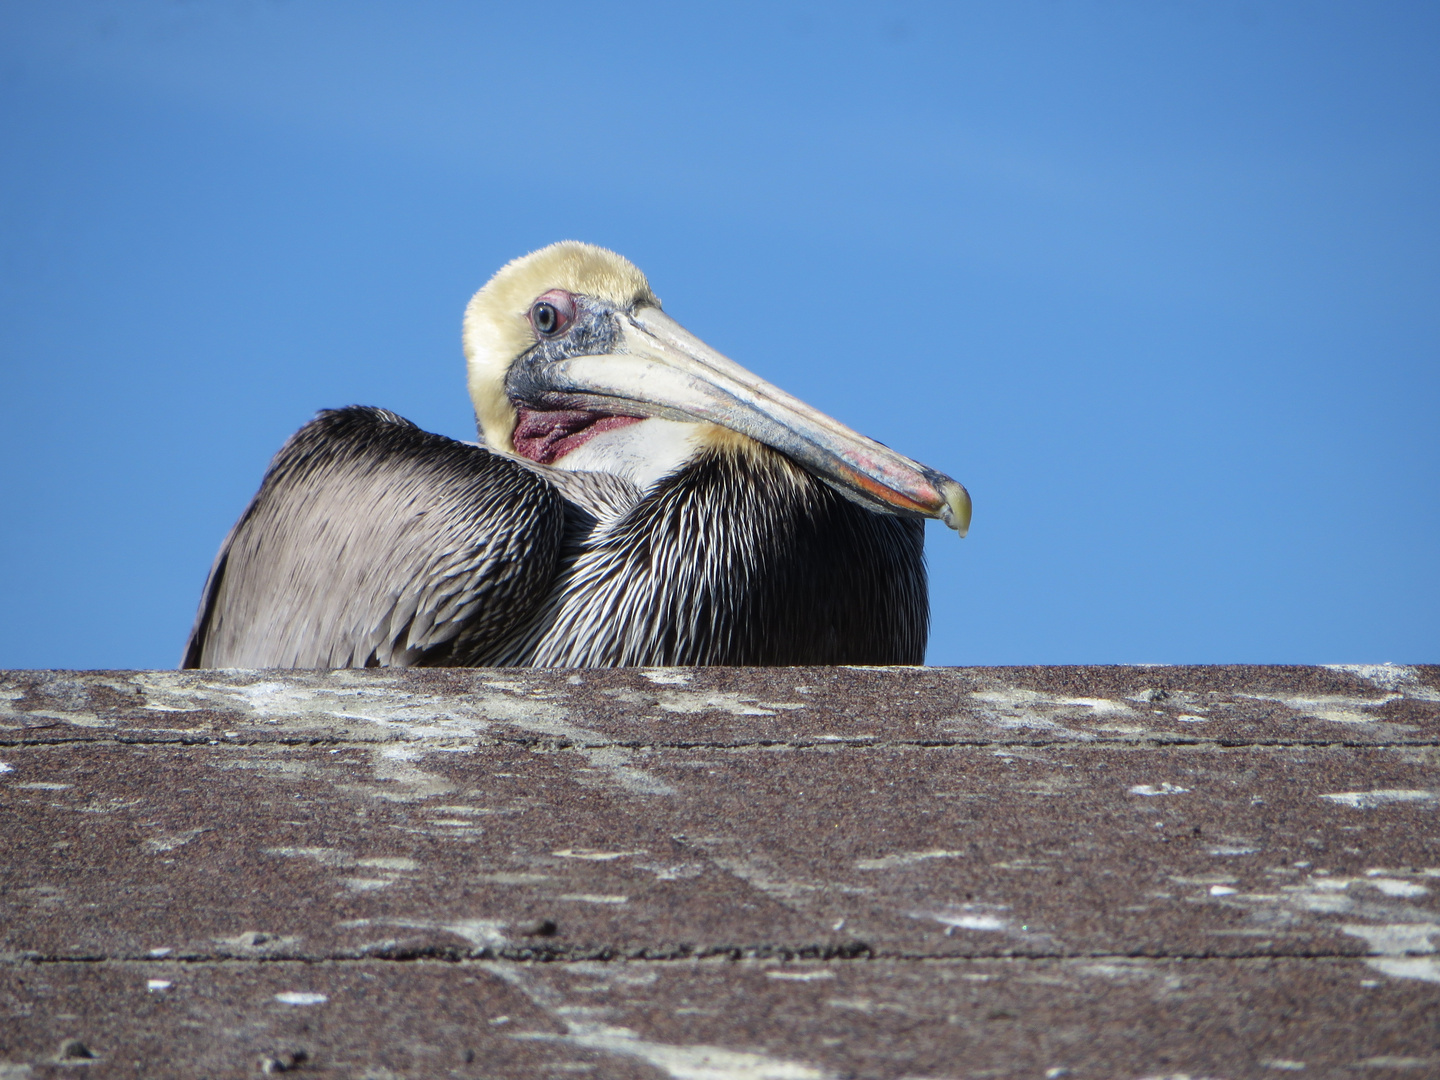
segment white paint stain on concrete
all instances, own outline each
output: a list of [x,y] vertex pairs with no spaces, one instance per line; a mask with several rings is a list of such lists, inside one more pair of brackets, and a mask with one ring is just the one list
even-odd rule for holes
[[341,724],[375,726],[408,738],[472,736],[489,727],[493,703],[504,695],[476,692],[454,697],[415,693],[372,673],[361,675],[343,670],[326,673],[323,685],[301,685],[294,681],[265,680],[244,684],[159,673],[138,673],[132,677],[145,696],[148,708],[156,711],[216,708],[237,712],[253,723],[286,722],[287,727]]
[[1390,977],[1440,983],[1440,963],[1432,954],[1436,953],[1435,939],[1440,936],[1440,925],[1435,922],[1395,923],[1378,925],[1348,924],[1341,927],[1345,933],[1365,939],[1373,956],[1366,961],[1368,966]]
[[560,1036],[529,1034],[529,1038],[542,1038],[640,1060],[660,1070],[675,1080],[828,1080],[833,1074],[815,1066],[750,1050],[738,1050],[715,1046],[658,1043],[643,1039],[632,1029],[595,1023],[577,1022],[567,1025],[570,1031]]
[[1382,892],[1388,896],[1409,898],[1427,895],[1429,890],[1424,886],[1417,883],[1386,877],[1367,875],[1363,883]]
[[1321,794],[1319,797],[1341,805],[1359,809],[1372,809],[1382,806],[1399,803],[1423,803],[1434,802],[1437,797],[1435,792],[1422,789],[1376,789],[1378,790]]
[[1440,962],[1432,958],[1380,958],[1366,960],[1369,966],[1385,975],[1395,978],[1415,979],[1429,982],[1440,983]]
[[459,709],[455,699],[408,692],[397,687],[383,685],[303,687],[283,682],[261,682],[245,686],[208,687],[236,697],[254,715],[264,718],[279,716],[313,717],[333,721],[359,721],[386,727],[398,727],[411,738],[475,733],[489,726],[468,710]]
[[1365,877],[1396,876],[1411,876],[1425,878],[1440,878],[1440,867],[1411,867],[1403,870],[1382,868],[1370,868],[1365,871]]
[[229,937],[216,937],[212,939],[218,944],[241,950],[267,952],[291,949],[299,943],[301,937],[294,935],[279,935],[256,931],[248,931]]
[[1375,925],[1365,924],[1344,924],[1341,928],[1344,933],[1362,938],[1366,941],[1371,953],[1390,957],[1432,954],[1437,951],[1433,939],[1440,934],[1440,924],[1433,922],[1395,923]]
[[1172,688],[1147,688],[1131,695],[1127,695],[1125,700],[1141,705],[1151,707],[1161,705],[1193,707],[1202,712],[1204,708],[1200,703],[1203,697],[1199,693]]
[[[769,896],[786,903],[807,899],[823,888],[820,884],[789,875],[772,861],[757,852],[735,855],[712,852],[710,857],[716,865]],[[695,842],[705,846],[710,838],[691,838]]]
[[856,869],[862,871],[882,871],[916,864],[936,859],[966,858],[968,853],[958,851],[941,849],[933,849],[924,851],[903,852],[872,859],[860,859],[855,862]]
[[324,994],[309,992],[290,991],[275,994],[273,999],[282,1004],[293,1006],[310,1006],[322,1004],[328,1002],[328,996]]
[[565,848],[550,852],[555,857],[588,861],[607,862],[627,857],[647,854],[647,850],[609,851],[581,848]]
[[[442,921],[402,918],[365,918],[341,921],[335,925],[341,929],[360,929],[374,927],[390,927],[404,929],[437,931],[451,933],[468,941],[477,951],[502,948],[510,943],[504,932],[508,924],[498,920],[478,918],[465,918]],[[394,942],[371,942],[371,947],[378,944],[387,945]]]
[[1162,782],[1157,785],[1145,784],[1132,786],[1129,790],[1129,794],[1146,797],[1167,796],[1187,793],[1190,789],[1167,782]]
[[356,859],[350,852],[338,849],[319,847],[277,847],[263,849],[264,854],[276,857],[310,859],[324,866],[335,867],[348,867],[354,865]]
[[514,872],[501,871],[474,874],[474,881],[508,885],[545,885],[552,884],[556,879],[549,875],[526,872]]
[[[511,964],[485,964],[486,969],[525,995],[533,1004],[552,1015],[566,1027],[566,1033],[518,1032],[511,1037],[524,1040],[553,1041],[643,1061],[675,1080],[832,1080],[833,1074],[823,1068],[750,1049],[696,1044],[661,1043],[645,1039],[632,1029],[603,1022],[602,1010],[568,1004],[560,990],[536,977],[522,966]],[[606,965],[608,976],[624,970],[618,965]]]
[[[100,718],[93,709],[66,707],[18,711],[11,704],[27,695],[18,689],[0,693],[0,720],[14,721],[23,725],[32,724],[37,720],[51,720],[86,728],[105,728],[114,726],[114,720]],[[133,695],[135,689],[128,678],[120,678],[86,675],[75,678],[48,679],[42,684],[41,693],[57,705],[67,705],[73,701],[86,701],[93,689],[110,689],[127,696]]]
[[341,884],[351,891],[362,892],[376,891],[388,887],[393,883],[391,879],[365,878],[355,877],[346,877],[339,879]]
[[998,861],[991,864],[994,868],[1015,872],[1049,873],[1053,868],[1051,863],[1025,858]]
[[[1412,906],[1374,908],[1374,898],[1365,896],[1364,890],[1372,889],[1387,897],[1411,899],[1429,894],[1428,888],[1417,883],[1392,877],[1334,877],[1318,873],[1297,884],[1280,884],[1276,892],[1239,894],[1239,899],[1265,902],[1283,900],[1287,906],[1313,913],[1350,913],[1371,905],[1367,914],[1376,918],[1401,913],[1408,921],[1425,921],[1431,918],[1431,914]],[[1206,879],[1187,879],[1174,878],[1171,880],[1201,883]],[[1233,883],[1233,878],[1210,878],[1224,883]]]
[[147,839],[144,844],[148,850],[154,853],[163,853],[172,851],[187,844],[197,836],[209,830],[203,827],[186,830],[182,832]]
[[1077,711],[1091,716],[1106,715],[1133,715],[1134,709],[1124,701],[1105,698],[1069,697],[1010,687],[992,690],[972,692],[970,696],[976,701],[1021,711],[1053,711],[1060,710]]
[[320,847],[277,847],[262,850],[271,857],[306,859],[328,868],[368,871],[372,874],[362,873],[338,878],[338,884],[353,892],[372,892],[387,888],[419,868],[418,862],[412,858],[393,856],[371,856],[360,858],[345,850]]
[[956,929],[984,932],[1004,932],[1010,928],[1010,923],[997,913],[1009,908],[995,905],[967,903],[967,904],[944,905],[936,909],[915,910],[909,913],[912,918],[932,920],[945,926],[945,936],[951,936]]
[[[1079,973],[1121,982],[1143,982],[1152,980],[1162,975],[1151,962],[1139,959],[1121,958],[1112,958],[1104,960],[1080,964],[1075,969]],[[1167,976],[1165,981],[1169,981],[1175,976]]]
[[377,856],[356,859],[356,865],[373,869],[397,872],[412,872],[419,869],[419,863],[414,859],[406,857]]
[[[869,1014],[884,1012],[907,1013],[907,1009],[903,1006],[888,1002],[878,1002],[871,998],[851,997],[853,998],[828,998],[825,1003],[827,1007]],[[907,1077],[906,1080],[929,1080],[929,1078],[913,1077]]]
[[1356,1061],[1353,1067],[1369,1069],[1414,1069],[1440,1065],[1440,1057],[1435,1056],[1423,1058],[1401,1055],[1377,1055]]
[[570,723],[564,709],[549,703],[538,703],[533,697],[524,699],[531,705],[544,704],[544,708],[518,709],[505,718],[506,722],[527,731],[567,742],[602,776],[603,782],[614,784],[631,794],[647,796],[671,796],[675,790],[667,783],[633,764],[636,754],[630,749],[614,745],[613,740],[605,734]]
[[665,881],[688,880],[702,875],[707,867],[701,863],[662,864],[656,863],[636,863],[636,868],[653,873],[658,881]]
[[1374,724],[1382,718],[1372,711],[1394,700],[1398,700],[1404,695],[1390,694],[1378,699],[1338,695],[1323,695],[1312,697],[1279,695],[1243,694],[1237,696],[1252,700],[1271,701],[1283,705],[1299,714],[1299,718],[1316,719],[1331,723],[1354,725]]
[[510,815],[525,812],[523,807],[506,807],[498,808],[453,804],[448,804],[427,808],[432,812],[475,816]]
[[[500,723],[572,743],[604,782],[615,784],[633,795],[672,796],[673,787],[633,764],[635,752],[615,745],[609,736],[570,723],[567,709],[553,701],[547,688],[536,689],[522,679],[490,680],[461,695],[434,695],[411,692],[382,673],[339,670],[326,672],[323,685],[308,686],[271,680],[242,685],[212,680],[199,680],[181,673],[140,673],[133,680],[155,706],[176,709],[218,708],[241,713],[252,723],[283,723],[290,729],[345,726],[352,739],[426,741],[425,751],[466,748],[435,744],[473,739]],[[454,785],[413,765],[423,751],[414,748],[408,753],[391,743],[376,758],[376,784],[366,786],[369,794],[392,801],[412,802],[454,791]]]
[[741,717],[773,716],[783,711],[801,710],[809,707],[803,703],[762,701],[754,696],[725,691],[665,690],[656,695],[637,694],[631,691],[615,691],[612,696],[635,705],[652,703],[663,712],[678,714],[695,714],[711,711],[718,711]]
[[457,785],[441,776],[424,770],[413,763],[424,758],[425,750],[413,745],[385,745],[373,756],[374,783],[366,785],[365,789],[371,797],[397,803],[412,804],[436,797],[450,794],[458,790]]
[[[1209,894],[1227,904],[1249,906],[1258,928],[1222,932],[1266,936],[1296,925],[1303,915],[1345,916],[1344,923],[1319,923],[1366,941],[1370,955],[1365,962],[1373,969],[1388,976],[1440,982],[1440,959],[1436,958],[1440,932],[1440,913],[1407,902],[1430,894],[1427,886],[1405,877],[1428,879],[1425,867],[1410,872],[1373,870],[1357,877],[1335,876],[1317,868],[1302,881],[1274,885],[1271,892],[1245,892],[1233,887],[1235,878],[1171,878],[1179,884],[1209,884]],[[1281,868],[1284,873],[1293,873],[1293,868]]]
[[630,794],[648,796],[670,796],[675,794],[675,790],[671,785],[648,772],[631,764],[635,755],[632,751],[614,746],[581,748],[580,752],[593,767],[601,772],[606,782],[615,784]]
[[1092,740],[1097,736],[1092,732],[1085,732],[1066,726],[1067,722],[1106,722],[1099,726],[1111,731],[1115,720],[1135,721],[1140,717],[1132,706],[1123,701],[1101,698],[1068,697],[1009,687],[998,687],[993,689],[973,692],[969,695],[981,719],[994,726],[1009,730],[1039,730],[1051,734],[1079,740]]
[[1440,690],[1430,686],[1421,681],[1418,670],[1414,667],[1390,664],[1373,665],[1325,665],[1328,669],[1349,674],[1369,682],[1381,690],[1399,694],[1412,699],[1436,702],[1440,702]]
[[1169,875],[1168,880],[1179,885],[1199,885],[1208,886],[1216,884],[1223,885],[1234,885],[1238,879],[1232,875],[1222,874],[1204,874],[1187,876],[1179,875]]
[[478,949],[503,947],[510,942],[503,932],[506,924],[496,920],[476,918],[456,920],[441,924],[438,928],[451,932],[465,939]]
[[1384,693],[1378,698],[1349,695],[1322,695],[1310,696],[1274,694],[1245,694],[1237,696],[1251,700],[1273,701],[1295,711],[1300,717],[1347,725],[1371,725],[1374,729],[1406,734],[1416,730],[1413,725],[1385,722],[1377,710],[1389,703],[1401,699],[1440,702],[1440,691],[1422,682],[1416,669],[1390,665],[1328,665],[1330,670],[1346,673],[1367,681]]

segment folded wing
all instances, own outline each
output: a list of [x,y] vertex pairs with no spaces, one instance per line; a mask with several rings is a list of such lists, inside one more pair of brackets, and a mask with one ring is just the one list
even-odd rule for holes
[[426,432],[387,410],[355,407],[323,412],[291,438],[274,458],[259,491],[226,539],[209,574],[182,667],[307,668],[485,664],[537,608],[556,578],[566,526],[566,502],[545,478],[487,450]]

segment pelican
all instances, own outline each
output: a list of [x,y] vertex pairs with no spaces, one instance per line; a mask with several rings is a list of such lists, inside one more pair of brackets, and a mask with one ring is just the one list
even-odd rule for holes
[[470,444],[433,434],[382,408],[354,407],[323,411],[284,444],[213,562],[181,667],[523,666],[923,664],[929,619],[922,518],[939,518],[964,536],[972,514],[969,495],[961,484],[845,427],[719,354],[664,313],[644,274],[624,257],[591,245],[566,240],[510,262],[477,293],[464,313],[463,342],[480,443]]

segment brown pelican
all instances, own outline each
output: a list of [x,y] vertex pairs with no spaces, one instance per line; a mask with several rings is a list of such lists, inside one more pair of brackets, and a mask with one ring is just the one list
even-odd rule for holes
[[964,536],[971,502],[962,485],[847,428],[774,387],[707,346],[663,312],[643,273],[622,257],[592,245],[564,241],[509,263],[474,296],[463,321],[469,385],[482,444],[468,444],[430,433],[383,409],[355,407],[322,412],[283,446],[213,564],[183,658],[184,667],[921,664],[929,628],[921,517],[938,517]]

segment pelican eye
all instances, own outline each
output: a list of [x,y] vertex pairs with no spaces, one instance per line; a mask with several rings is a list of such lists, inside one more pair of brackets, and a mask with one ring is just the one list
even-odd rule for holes
[[545,293],[535,301],[529,312],[529,319],[534,330],[541,336],[549,337],[566,330],[575,317],[574,296],[563,290],[556,289]]

